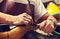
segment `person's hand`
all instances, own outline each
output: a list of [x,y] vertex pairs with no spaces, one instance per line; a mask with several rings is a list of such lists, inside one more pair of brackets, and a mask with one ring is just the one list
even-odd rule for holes
[[22,24],[28,24],[32,21],[32,17],[26,13],[22,13],[24,14],[21,14],[17,16],[16,17],[14,23],[15,24],[17,25]]
[[39,25],[39,29],[40,29],[46,33],[48,34],[54,31],[55,30],[54,23],[50,20],[46,20],[38,24]]
[[0,0],[0,4],[2,1],[4,0]]

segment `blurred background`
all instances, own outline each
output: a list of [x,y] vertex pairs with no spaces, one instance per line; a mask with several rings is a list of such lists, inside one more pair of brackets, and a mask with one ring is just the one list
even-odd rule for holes
[[42,0],[42,2],[54,1],[55,2],[58,4],[60,4],[60,0]]

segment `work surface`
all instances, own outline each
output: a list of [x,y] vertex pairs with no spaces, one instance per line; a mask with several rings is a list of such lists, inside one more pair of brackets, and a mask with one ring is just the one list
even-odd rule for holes
[[33,27],[31,25],[29,29],[29,27],[19,26],[9,31],[5,32],[0,32],[0,39],[21,39],[22,36],[29,30],[33,29]]
[[[34,27],[29,25],[28,27],[24,26],[18,26],[13,29],[9,31],[4,32],[0,32],[0,39],[21,39],[22,36],[28,31],[34,29]],[[40,31],[40,33],[44,33],[42,32]],[[39,32],[39,31],[38,30],[38,32]]]

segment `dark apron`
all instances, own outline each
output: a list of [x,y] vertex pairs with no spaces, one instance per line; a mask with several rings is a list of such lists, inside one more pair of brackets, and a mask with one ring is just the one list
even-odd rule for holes
[[34,5],[30,4],[26,4],[13,2],[9,3],[7,0],[3,0],[2,4],[1,2],[0,5],[1,3],[0,8],[0,12],[1,12],[12,15],[17,15],[21,14],[25,12],[30,15],[34,18],[33,15],[34,17]]

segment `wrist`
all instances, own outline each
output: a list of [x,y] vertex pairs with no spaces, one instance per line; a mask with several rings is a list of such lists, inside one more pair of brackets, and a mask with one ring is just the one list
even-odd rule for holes
[[18,20],[18,16],[13,16],[12,24],[14,25],[14,23],[15,25]]
[[52,16],[50,16],[46,19],[52,21],[54,25],[55,27],[57,23],[57,20]]
[[11,16],[6,19],[6,20],[8,24],[13,24],[15,20],[14,21],[15,17],[16,16]]
[[11,21],[13,25],[14,23],[17,19],[17,16],[11,16],[10,23]]

